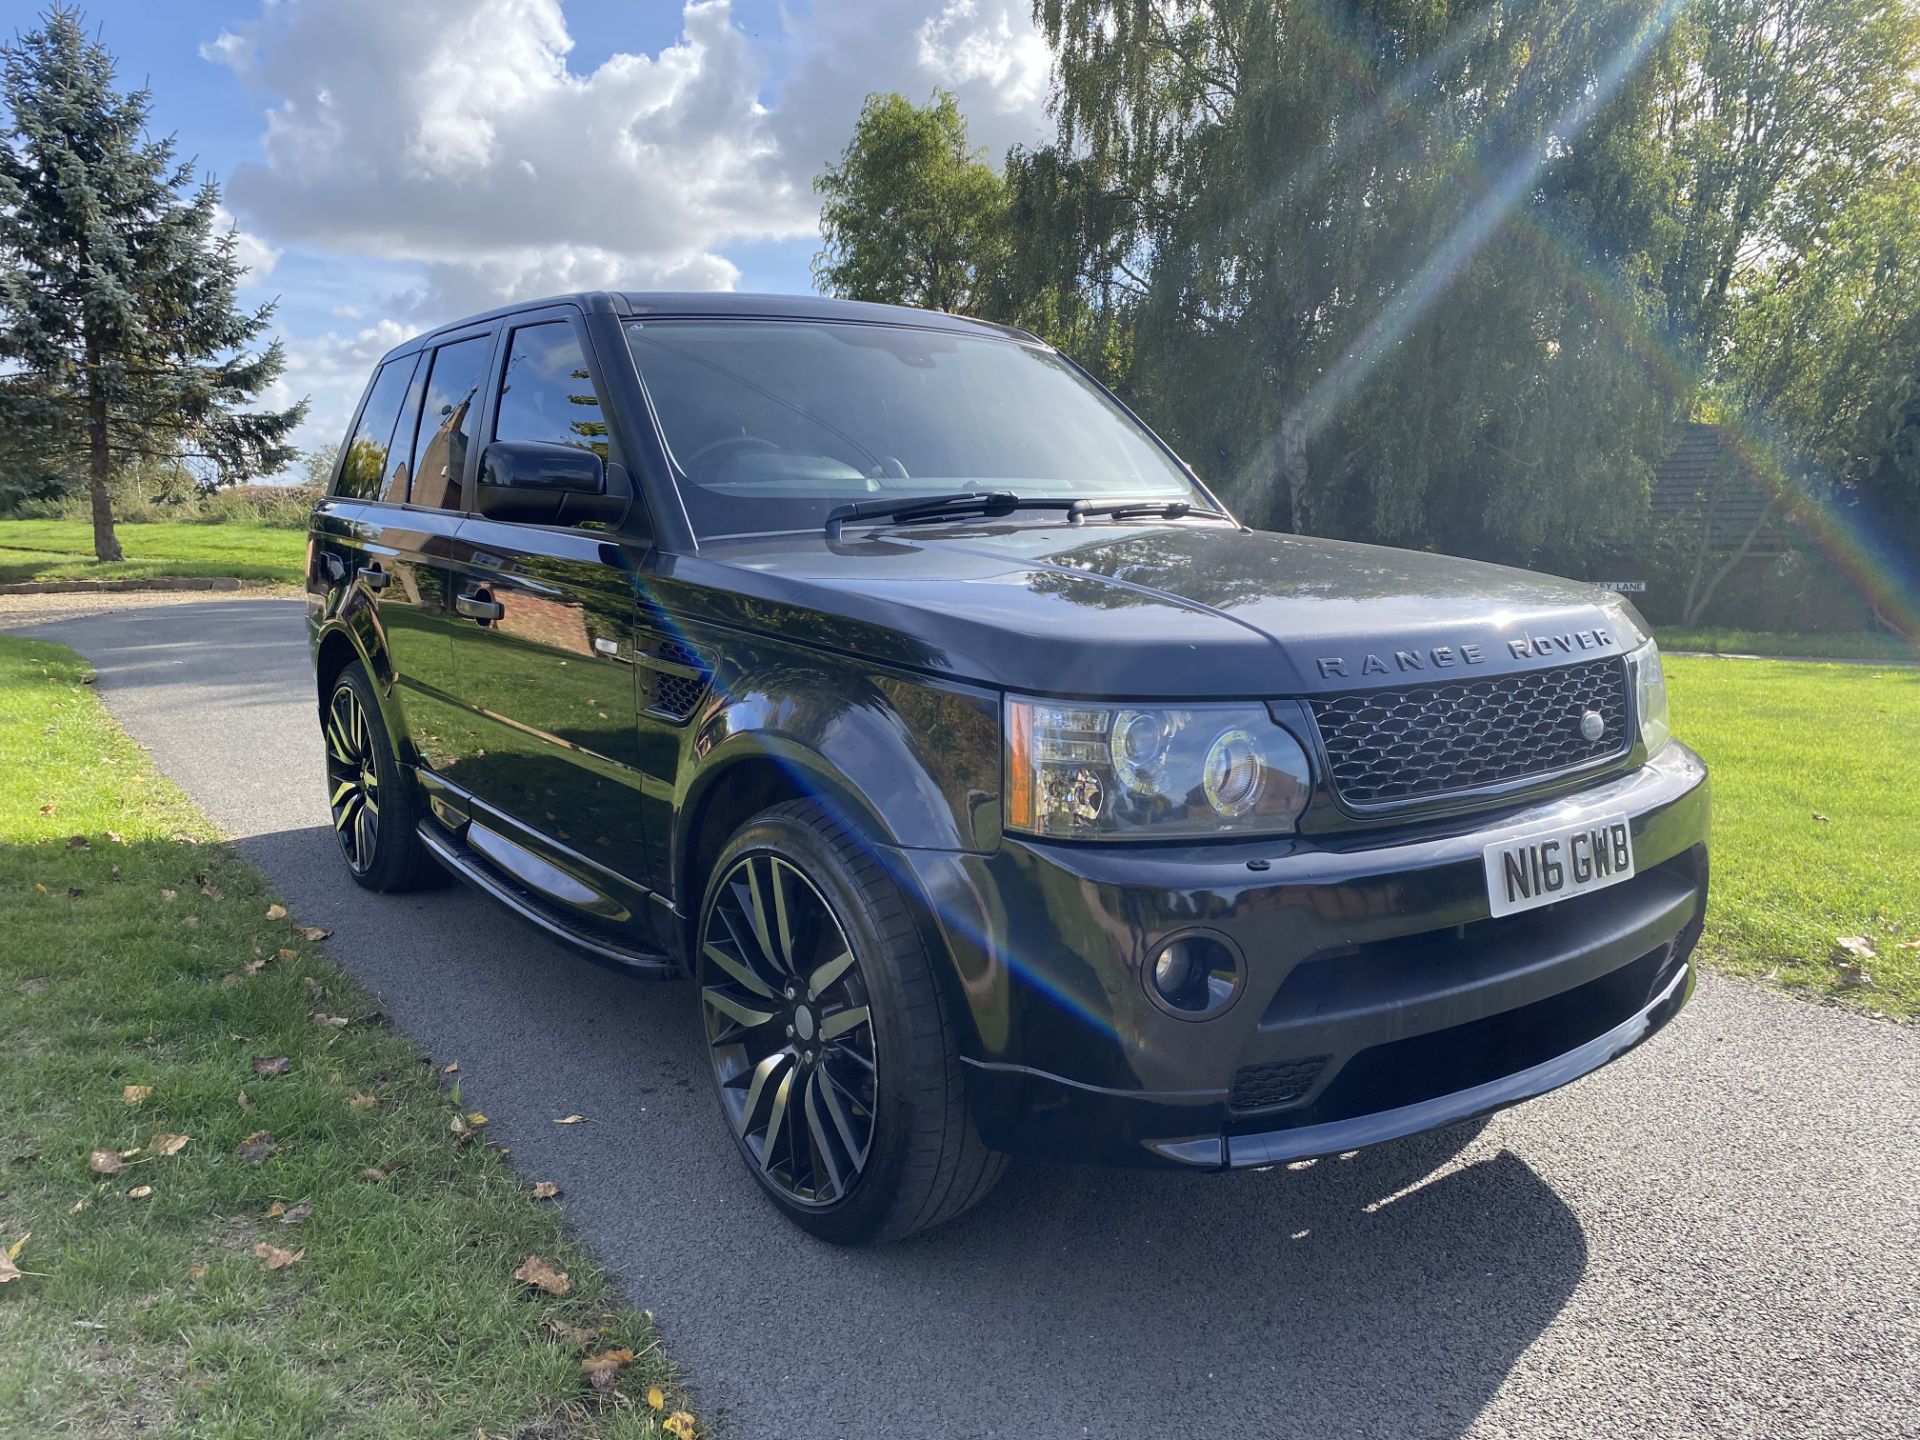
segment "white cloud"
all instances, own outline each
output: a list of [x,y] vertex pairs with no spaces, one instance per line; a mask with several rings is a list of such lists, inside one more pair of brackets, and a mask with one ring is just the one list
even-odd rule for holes
[[280,240],[428,264],[433,284],[421,303],[437,310],[457,295],[521,296],[575,281],[648,288],[673,281],[725,285],[736,272],[719,251],[729,240],[802,236],[814,227],[814,200],[783,171],[770,116],[756,98],[763,66],[721,0],[687,5],[681,38],[654,56],[617,54],[584,76],[568,69],[569,36],[556,0],[426,0],[398,6],[388,0],[280,0],[237,36],[224,36],[208,54],[280,98],[267,113],[262,162],[239,167],[229,191],[255,224]]

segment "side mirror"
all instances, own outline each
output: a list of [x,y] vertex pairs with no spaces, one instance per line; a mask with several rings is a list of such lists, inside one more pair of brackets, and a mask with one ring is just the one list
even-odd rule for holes
[[542,524],[570,524],[617,520],[627,509],[630,498],[605,494],[606,465],[596,453],[580,447],[540,442],[492,441],[483,452],[474,503],[479,514],[495,520]]

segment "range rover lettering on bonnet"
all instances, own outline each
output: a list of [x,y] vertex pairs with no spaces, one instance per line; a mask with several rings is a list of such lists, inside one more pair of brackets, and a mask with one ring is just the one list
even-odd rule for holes
[[[1357,659],[1343,656],[1321,657],[1315,661],[1321,678],[1347,678],[1401,672],[1437,671],[1486,663],[1485,647],[1474,642],[1457,645],[1394,650],[1386,653],[1366,652]],[[1555,634],[1514,637],[1506,642],[1513,659],[1546,658],[1610,649],[1617,644],[1612,634],[1603,627]]]

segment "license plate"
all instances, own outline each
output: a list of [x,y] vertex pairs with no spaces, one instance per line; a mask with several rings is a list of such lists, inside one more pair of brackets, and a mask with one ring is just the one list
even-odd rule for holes
[[1484,847],[1483,855],[1490,907],[1496,917],[1536,908],[1610,886],[1633,877],[1634,865],[1630,824],[1625,816],[1611,816],[1581,824],[1540,830]]

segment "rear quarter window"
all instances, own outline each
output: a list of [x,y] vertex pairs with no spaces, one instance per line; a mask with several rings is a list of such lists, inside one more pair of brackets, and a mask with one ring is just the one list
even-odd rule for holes
[[377,499],[383,493],[393,435],[418,357],[409,355],[382,364],[345,450],[334,492],[338,497],[360,499]]

